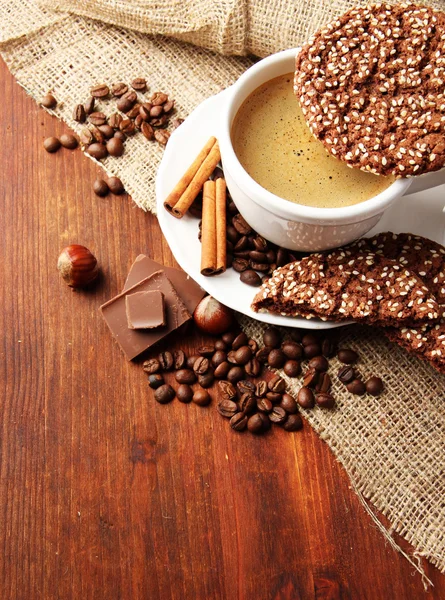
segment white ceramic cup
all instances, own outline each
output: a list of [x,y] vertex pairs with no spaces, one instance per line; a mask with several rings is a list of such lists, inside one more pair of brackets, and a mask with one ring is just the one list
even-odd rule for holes
[[445,168],[438,172],[405,179],[398,179],[385,190],[373,198],[352,206],[337,208],[319,208],[296,204],[281,198],[263,188],[244,170],[234,151],[231,140],[231,128],[233,120],[242,103],[257,87],[275,77],[294,71],[295,59],[298,49],[291,49],[274,54],[260,61],[246,71],[231,88],[225,91],[226,101],[221,118],[218,137],[220,145],[223,166],[228,188],[240,212],[250,225],[265,238],[285,248],[300,251],[318,251],[344,245],[362,236],[377,224],[385,210],[405,194],[417,192],[445,183]]

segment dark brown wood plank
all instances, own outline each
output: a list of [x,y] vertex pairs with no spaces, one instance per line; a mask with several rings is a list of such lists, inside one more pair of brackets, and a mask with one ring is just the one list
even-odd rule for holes
[[[126,363],[98,313],[99,305],[120,291],[133,258],[142,251],[165,264],[175,264],[154,217],[139,210],[127,197],[96,198],[91,185],[100,170],[77,150],[48,155],[42,148],[43,138],[66,131],[66,127],[37,107],[15,82],[2,63],[3,100],[1,104],[1,184],[0,387],[0,461],[1,595],[2,600],[61,599],[231,599],[444,598],[445,577],[424,560],[422,564],[436,586],[425,594],[420,577],[403,557],[391,550],[350,488],[348,478],[328,448],[308,426],[297,435],[278,430],[264,438],[234,434],[212,406],[205,409],[174,402],[166,406],[156,405],[139,365]],[[60,249],[72,242],[84,244],[96,254],[103,269],[103,279],[92,292],[73,292],[61,281],[55,266]],[[190,350],[201,342],[198,334],[174,341],[175,347]]]

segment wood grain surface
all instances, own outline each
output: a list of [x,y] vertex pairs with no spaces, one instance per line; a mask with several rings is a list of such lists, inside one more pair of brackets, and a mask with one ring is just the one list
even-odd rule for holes
[[[101,170],[79,151],[62,150],[52,156],[42,149],[43,138],[67,131],[67,127],[40,109],[15,82],[4,65],[0,65],[3,98],[0,104],[1,149],[0,270],[0,450],[0,596],[2,600],[130,600],[339,599],[436,599],[445,597],[445,577],[424,560],[422,565],[435,586],[425,593],[420,577],[408,562],[388,546],[350,488],[348,478],[327,447],[306,423],[303,431],[291,435],[277,428],[264,438],[234,433],[212,406],[205,408],[173,402],[166,406],[156,404],[140,366],[126,362],[98,312],[99,305],[120,291],[131,263],[142,252],[165,264],[175,264],[155,218],[137,208],[127,196],[99,198],[92,193],[92,183]],[[63,283],[56,269],[58,253],[69,243],[85,244],[98,258],[104,275],[92,292],[74,292]],[[193,334],[173,341],[173,346],[189,351],[203,341]]]

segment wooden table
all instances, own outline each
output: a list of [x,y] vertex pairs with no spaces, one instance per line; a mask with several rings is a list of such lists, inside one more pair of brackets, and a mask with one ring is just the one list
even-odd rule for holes
[[[155,402],[140,366],[126,362],[97,311],[100,304],[120,291],[133,259],[142,252],[167,265],[175,264],[155,218],[136,207],[128,197],[96,197],[91,187],[100,170],[79,151],[62,150],[52,156],[42,149],[43,138],[67,131],[66,126],[44,112],[23,92],[2,63],[1,145],[0,157],[2,178],[0,291],[1,515],[1,599],[6,600],[168,599],[189,600],[338,599],[416,599],[445,597],[445,577],[424,560],[423,566],[436,587],[425,594],[420,577],[402,556],[391,550],[351,490],[348,479],[328,448],[306,424],[303,432],[289,434],[277,428],[266,438],[235,434],[215,410],[216,397],[208,409],[173,402],[163,407]],[[104,277],[92,292],[74,292],[63,283],[56,269],[58,253],[71,242],[88,246],[100,261]],[[174,347],[189,351],[203,340],[194,336],[174,341]]]

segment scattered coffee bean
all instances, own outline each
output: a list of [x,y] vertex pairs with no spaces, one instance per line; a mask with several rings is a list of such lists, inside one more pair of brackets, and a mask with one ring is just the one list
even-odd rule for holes
[[341,362],[345,364],[354,364],[358,359],[358,355],[354,350],[350,349],[343,348],[338,350],[337,355],[337,356],[340,361]]
[[269,400],[273,403],[277,403],[281,402],[282,396],[282,392],[276,392],[268,391],[266,394],[266,398]]
[[233,384],[228,381],[220,381],[219,383],[218,381],[218,386],[220,393],[222,397],[231,400],[236,399],[237,395],[237,391]]
[[286,357],[282,351],[278,348],[275,348],[270,351],[268,358],[268,365],[273,368],[282,368],[286,361]]
[[[225,333],[221,336],[222,341],[226,344],[227,347],[231,347],[238,334],[234,332],[230,331]],[[240,344],[243,345],[245,344]]]
[[88,128],[84,128],[81,132],[79,138],[80,138],[80,142],[83,147],[86,147],[93,143],[94,139],[92,133]]
[[256,359],[260,362],[258,363],[263,364],[268,361],[268,357],[271,350],[271,348],[267,346],[262,347],[264,348],[259,349],[257,353],[256,354]]
[[214,376],[218,379],[225,379],[227,376],[232,366],[229,362],[225,361],[217,366],[214,371]]
[[267,432],[271,427],[271,422],[268,415],[265,413],[264,413],[261,412],[257,413],[262,421],[263,425],[263,432]]
[[234,350],[232,350],[228,352],[227,357],[228,362],[232,364],[236,364],[236,359],[235,354],[236,356],[236,351]]
[[303,346],[306,346],[314,344],[318,344],[319,340],[319,336],[317,334],[313,333],[305,333],[302,338],[301,342]]
[[261,365],[259,361],[255,358],[252,358],[245,366],[245,370],[247,374],[248,375],[252,377],[257,377],[260,375],[261,371]]
[[179,401],[183,403],[189,403],[192,401],[193,395],[193,391],[191,387],[189,385],[185,384],[181,384],[180,386],[179,384],[177,391],[176,390],[176,395]]
[[233,350],[237,350],[243,346],[245,346],[248,344],[248,340],[247,335],[243,332],[239,334],[233,339],[233,340],[231,345]]
[[194,362],[193,369],[196,374],[202,374],[206,373],[209,369],[210,364],[208,359],[205,357],[199,356],[199,358]]
[[227,344],[221,339],[220,339],[215,342],[215,351],[226,351],[227,349]]
[[124,83],[123,82],[119,82],[114,84],[113,83],[111,90],[112,94],[116,97],[120,97],[124,95],[128,90],[128,86]]
[[166,145],[167,144],[170,137],[170,132],[164,129],[155,130],[154,135],[156,141],[162,145]]
[[297,377],[301,372],[301,363],[295,360],[287,360],[284,365],[283,369],[286,375],[290,377]]
[[163,371],[168,371],[172,369],[174,365],[174,361],[172,353],[169,351],[163,351],[165,352],[161,352],[158,356],[158,360]]
[[285,265],[289,262],[289,258],[287,250],[283,248],[279,248],[277,252],[277,258],[276,262],[278,267],[284,266]]
[[172,111],[175,105],[175,101],[173,100],[168,100],[165,104],[164,102],[163,109],[164,113],[168,114],[169,113]]
[[329,366],[329,364],[327,360],[324,356],[320,355],[313,358],[309,361],[308,366],[309,368],[313,368],[318,371],[320,372],[324,372],[328,370]]
[[261,397],[265,396],[268,390],[267,382],[263,380],[257,383],[255,389],[255,394],[257,397]]
[[147,360],[143,363],[142,367],[144,371],[145,372],[149,374],[154,374],[159,372],[161,367],[159,362],[156,358],[152,358]]
[[237,230],[239,234],[244,235],[249,235],[252,231],[251,227],[248,224],[242,216],[239,213],[232,218],[232,223],[233,227]]
[[252,356],[252,352],[249,346],[245,345],[236,350],[235,355],[235,360],[237,364],[241,365],[245,365],[250,360]]
[[261,412],[265,413],[269,413],[272,411],[273,407],[271,400],[266,397],[267,398],[259,398],[257,401],[257,409]]
[[175,374],[175,378],[178,383],[191,385],[191,384],[195,383],[196,379],[196,376],[194,372],[190,369],[179,369]]
[[263,420],[260,415],[260,413],[257,413],[249,417],[247,424],[247,429],[252,433],[258,434],[262,432],[263,432],[264,424]]
[[86,120],[86,112],[84,107],[82,104],[78,104],[75,108],[73,114],[73,120],[80,123],[84,123]]
[[226,399],[218,403],[217,408],[218,411],[223,417],[230,418],[235,414],[238,412],[238,407],[236,403],[230,400]]
[[221,364],[225,362],[227,362],[227,353],[222,350],[217,350],[213,355],[211,361],[212,365],[216,368],[217,367]]
[[188,356],[186,363],[187,368],[189,368],[193,369],[194,363],[199,357],[199,355],[193,355],[189,357]]
[[123,155],[124,151],[124,146],[123,141],[116,137],[113,137],[107,141],[106,146],[108,152],[111,156],[115,157],[119,157]]
[[378,396],[382,393],[384,386],[382,379],[376,376],[371,376],[367,381],[365,385],[366,391],[368,393],[372,395],[373,396]]
[[274,406],[272,410],[269,414],[269,417],[270,421],[276,424],[283,424],[287,417],[287,414],[285,410],[280,406]]
[[199,347],[197,351],[200,356],[203,356],[209,358],[214,354],[215,350],[214,344],[210,344]]
[[303,386],[308,387],[315,387],[315,386],[318,381],[319,376],[319,372],[312,368],[308,368],[304,376],[303,382]]
[[236,366],[231,368],[227,375],[227,377],[228,381],[232,383],[236,383],[245,377],[245,373],[243,368],[239,366]]
[[65,148],[72,150],[77,148],[78,144],[78,140],[77,137],[71,134],[61,134],[60,139],[61,145]]
[[55,97],[51,94],[47,94],[42,98],[41,103],[42,106],[48,109],[54,109],[57,105],[57,101]]
[[321,407],[322,408],[332,408],[335,406],[335,402],[334,397],[330,394],[325,392],[321,392],[317,394],[315,398],[317,405]]
[[213,373],[211,369],[205,373],[198,375],[198,383],[200,384],[202,388],[208,388],[212,386],[215,378]]
[[146,79],[142,77],[139,77],[134,79],[131,83],[131,87],[135,90],[140,91],[145,91],[147,87],[147,84]]
[[269,391],[279,393],[283,393],[285,390],[286,386],[285,382],[279,375],[275,375],[272,379],[270,379],[268,383],[268,387]]
[[108,186],[111,192],[115,195],[120,195],[124,193],[125,191],[122,181],[117,177],[110,177],[107,181]]
[[297,395],[297,401],[300,406],[307,409],[313,408],[315,403],[314,399],[314,395],[311,389],[307,387],[301,387]]
[[151,119],[160,117],[162,115],[163,111],[163,107],[160,105],[155,105],[157,106],[152,106],[152,107],[149,112],[150,116]]
[[365,394],[366,390],[366,389],[365,385],[362,380],[358,379],[354,379],[346,385],[347,390],[351,393],[355,395],[359,395],[360,396]]
[[[260,277],[254,270],[250,269],[247,269],[242,272],[240,276],[240,280],[244,283],[251,286],[256,287],[260,286],[262,282]],[[237,259],[236,258],[233,262],[234,264]]]
[[155,392],[154,397],[155,395],[155,400],[161,404],[165,404],[171,402],[175,397],[176,393],[172,386],[168,384],[164,384],[159,387]]
[[[140,110],[141,106],[139,103],[135,103],[131,109],[127,112],[127,117],[131,119],[136,121],[137,117],[138,118],[142,121],[142,119],[140,115]],[[135,126],[136,124],[136,122],[135,121]]]
[[331,358],[335,356],[336,350],[336,344],[333,339],[329,338],[324,338],[321,345],[322,355],[326,357],[327,358]]
[[284,393],[280,402],[279,405],[282,408],[288,413],[290,414],[294,414],[298,412],[298,407],[297,403],[293,397],[289,394],[288,393]]
[[279,347],[281,343],[281,335],[278,329],[274,327],[269,327],[264,331],[263,336],[263,341],[264,345],[270,348],[270,349]]
[[84,108],[86,115],[89,115],[94,112],[95,106],[95,98],[92,96],[91,95],[84,105]]
[[148,379],[149,386],[153,389],[157,389],[165,383],[164,379],[162,375],[158,373],[152,373],[154,374],[149,374]]
[[89,129],[93,137],[93,141],[98,143],[101,144],[105,144],[106,140],[105,136],[102,132],[97,126],[90,124]]
[[324,372],[325,373],[320,373],[318,381],[315,387],[316,391],[319,392],[329,392],[329,391],[331,387],[331,379],[328,373]]
[[303,347],[296,342],[291,341],[287,341],[282,343],[281,349],[287,358],[294,360],[301,359],[303,356]]
[[237,413],[231,417],[230,422],[230,427],[236,431],[243,431],[245,430],[247,426],[248,418],[243,412],[239,412]]
[[173,365],[176,370],[182,369],[186,367],[186,363],[187,361],[185,353],[181,350],[177,350],[172,353],[173,355]]
[[168,96],[164,93],[160,92],[156,92],[150,97],[150,102],[155,106],[161,105],[168,101]]
[[59,139],[58,138],[53,136],[54,137],[49,137],[44,140],[43,145],[45,150],[49,153],[53,153],[57,151],[61,147],[61,143]]
[[94,183],[93,184],[93,190],[95,194],[101,197],[102,197],[106,196],[109,192],[110,191],[108,186],[106,182],[102,179],[96,179]]
[[254,383],[248,380],[240,380],[236,385],[237,391],[240,396],[246,393],[253,395],[255,394],[256,387]]
[[96,126],[104,125],[105,124],[107,119],[105,114],[101,112],[92,112],[94,113],[90,114],[88,118],[89,122]]
[[122,97],[120,97],[116,104],[118,110],[124,113],[127,113],[133,107],[134,103],[129,100],[124,94]]
[[250,415],[256,410],[257,406],[255,398],[253,395],[247,392],[242,395],[238,402],[240,410],[244,412],[246,415]]
[[207,406],[211,401],[211,397],[207,390],[203,389],[199,389],[194,392],[192,399],[192,401],[196,404],[200,406]]
[[100,160],[104,158],[108,155],[108,152],[105,145],[100,143],[95,142],[89,146],[88,147],[86,151],[88,154],[97,160]]
[[128,118],[124,118],[121,122],[119,126],[119,130],[125,134],[127,136],[131,136],[135,134],[136,133],[136,129],[133,120],[132,120]]
[[253,355],[254,354],[258,351],[258,344],[255,340],[251,339],[249,339],[247,344],[251,350]]
[[283,427],[285,430],[290,432],[295,431],[302,429],[303,425],[302,417],[298,414],[290,414],[287,418],[283,425]]
[[313,344],[308,344],[303,347],[304,358],[311,359],[321,354],[321,348],[319,344],[317,343],[311,343]]
[[109,89],[107,85],[105,84],[99,84],[94,86],[90,89],[90,93],[92,97],[97,98],[106,98],[109,94]]
[[356,372],[354,368],[350,366],[344,366],[339,369],[337,375],[340,381],[344,384],[350,383],[352,380],[356,378]]

